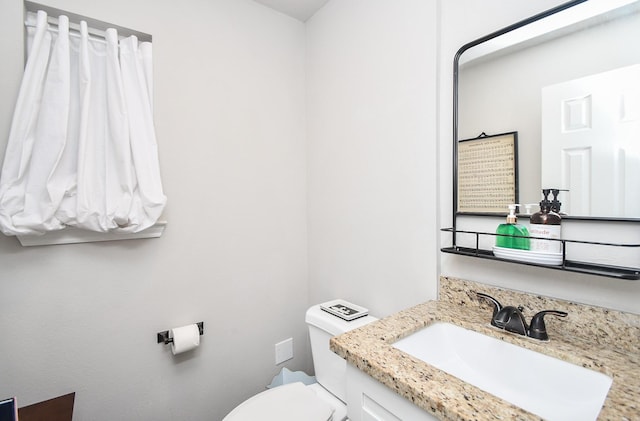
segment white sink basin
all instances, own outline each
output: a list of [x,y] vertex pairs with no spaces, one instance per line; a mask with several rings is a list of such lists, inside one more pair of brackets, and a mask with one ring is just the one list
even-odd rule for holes
[[394,347],[483,390],[547,420],[554,421],[596,420],[613,380],[606,375],[472,331],[448,323],[438,322],[394,343]]

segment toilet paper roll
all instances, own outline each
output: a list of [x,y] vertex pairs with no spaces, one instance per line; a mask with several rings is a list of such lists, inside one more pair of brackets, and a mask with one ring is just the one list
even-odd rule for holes
[[171,329],[171,333],[173,340],[171,347],[172,353],[175,355],[191,350],[199,346],[200,340],[200,336],[198,326],[194,324]]

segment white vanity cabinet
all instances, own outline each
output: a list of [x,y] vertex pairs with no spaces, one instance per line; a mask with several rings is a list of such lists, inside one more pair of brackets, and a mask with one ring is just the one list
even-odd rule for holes
[[347,364],[346,378],[347,384],[347,400],[348,416],[351,421],[435,421],[439,419],[417,406],[360,370],[351,364]]

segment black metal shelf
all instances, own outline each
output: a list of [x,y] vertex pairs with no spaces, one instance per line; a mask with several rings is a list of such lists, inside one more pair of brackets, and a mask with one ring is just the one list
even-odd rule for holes
[[476,247],[465,247],[455,246],[441,248],[442,252],[485,259],[494,260],[558,270],[603,276],[628,280],[640,280],[640,268],[614,266],[588,262],[575,261],[566,259],[566,246],[571,243],[586,244],[597,246],[628,247],[635,248],[640,248],[640,244],[624,244],[570,240],[556,240],[563,243],[563,256],[561,265],[549,265],[518,260],[501,258],[494,255],[492,251],[479,248],[479,240],[481,235],[496,236],[496,234],[483,232],[456,230],[453,228],[444,228],[440,231],[455,233],[471,234],[476,236]]

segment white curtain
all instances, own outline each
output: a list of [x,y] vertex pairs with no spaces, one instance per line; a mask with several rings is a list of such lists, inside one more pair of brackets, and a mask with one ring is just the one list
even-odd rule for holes
[[40,11],[28,18],[36,21],[31,25],[27,21],[29,53],[10,132],[0,179],[0,228],[5,235],[41,234],[70,226],[98,232],[139,232],[153,225],[159,218],[166,202],[161,183],[157,147],[152,118],[151,75],[151,43],[139,43],[134,35],[119,41],[116,29],[107,29],[104,39],[90,38],[86,22],[81,22],[79,34],[69,32],[68,18],[60,15],[57,31],[49,29],[45,12]]

